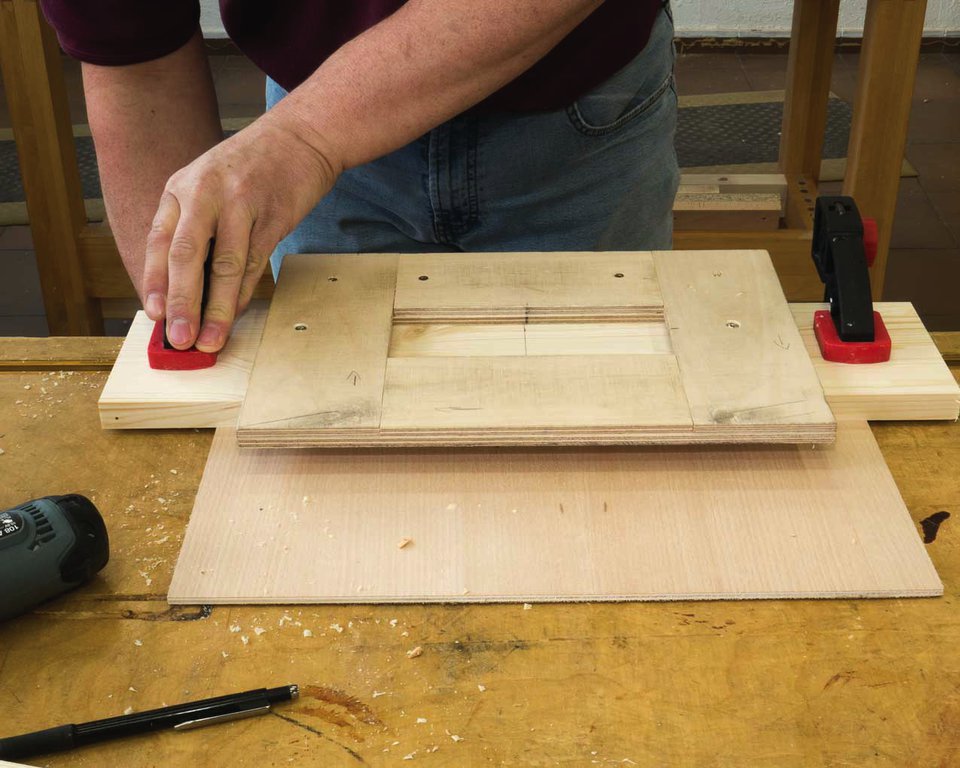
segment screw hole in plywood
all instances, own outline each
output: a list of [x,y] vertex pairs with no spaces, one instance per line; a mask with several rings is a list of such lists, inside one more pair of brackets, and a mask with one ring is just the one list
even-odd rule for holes
[[426,275],[421,275],[417,278],[421,281],[426,281],[430,278]]
[[614,275],[615,278],[622,278],[624,277],[624,273],[620,272],[616,273]]
[[308,326],[304,323],[298,323],[294,325],[294,330],[297,331],[303,331],[307,330]]
[[338,280],[339,279],[335,276],[331,276],[327,278],[329,282],[337,282]]
[[726,326],[733,329],[740,328],[741,325],[739,321],[735,320],[731,320],[727,321]]

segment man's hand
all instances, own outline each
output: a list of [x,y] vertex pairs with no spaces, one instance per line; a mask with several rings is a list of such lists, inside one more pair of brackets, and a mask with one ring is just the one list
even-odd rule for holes
[[[95,139],[108,212],[125,265],[152,320],[166,318],[168,337],[175,347],[217,351],[224,345],[235,316],[246,306],[276,244],[297,225],[332,187],[341,172],[392,152],[488,96],[536,62],[603,2],[599,0],[519,0],[506,7],[502,0],[407,0],[395,13],[344,45],[268,113],[233,137],[221,143],[215,95],[199,32],[180,50],[153,62],[117,68],[84,64],[84,77],[89,117]],[[200,319],[201,281],[209,239],[216,238],[205,317]],[[157,192],[169,177],[157,207]],[[148,234],[146,225],[157,210]]]
[[[216,352],[224,345],[235,317],[245,309],[277,243],[293,229],[332,187],[341,169],[309,142],[292,118],[281,111],[271,111],[235,135],[212,148],[169,178],[147,239],[141,294],[147,315],[154,321],[166,317],[167,335],[174,348],[185,349],[196,343],[198,350]],[[216,237],[205,316],[200,317],[203,266],[211,237]]]

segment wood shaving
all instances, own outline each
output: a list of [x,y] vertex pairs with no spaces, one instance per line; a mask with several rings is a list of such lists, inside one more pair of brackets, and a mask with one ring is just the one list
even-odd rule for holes
[[409,545],[413,543],[413,538],[405,537],[400,539],[400,540],[397,544],[398,549],[404,549]]
[[302,634],[304,638],[308,638],[313,637],[313,632],[309,629],[304,629]]
[[423,651],[422,646],[416,646],[416,647],[406,652],[407,657],[413,659],[411,658],[416,658],[422,655]]
[[480,692],[484,692],[487,690],[486,686],[482,684],[478,684],[477,687]]

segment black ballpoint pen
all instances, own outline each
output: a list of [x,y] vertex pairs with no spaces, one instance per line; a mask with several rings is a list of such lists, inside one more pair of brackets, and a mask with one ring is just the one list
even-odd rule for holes
[[80,724],[65,725],[31,733],[0,739],[0,760],[27,758],[36,755],[67,750],[99,742],[166,729],[185,730],[268,713],[272,704],[295,700],[299,694],[298,686],[291,685],[268,689],[260,689]]

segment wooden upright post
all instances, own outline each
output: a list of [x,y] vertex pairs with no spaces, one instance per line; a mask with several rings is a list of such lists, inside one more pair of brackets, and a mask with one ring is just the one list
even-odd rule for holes
[[787,178],[786,222],[789,228],[812,228],[813,200],[817,193],[826,122],[839,7],[839,0],[795,0],[788,65],[779,159],[781,170]]
[[800,174],[816,183],[818,179],[824,138],[839,7],[839,0],[796,0],[794,7],[780,148],[780,170],[786,174]]
[[848,149],[848,160],[843,192],[855,198],[862,215],[877,219],[879,232],[878,254],[870,274],[874,298],[881,298],[898,191],[927,0],[870,0],[867,7],[862,50],[860,57],[857,91]]
[[55,34],[42,17],[37,0],[0,0],[0,62],[17,149],[50,335],[102,335],[103,327],[99,303],[87,295],[79,252],[79,233],[86,223],[78,169],[58,44]]

